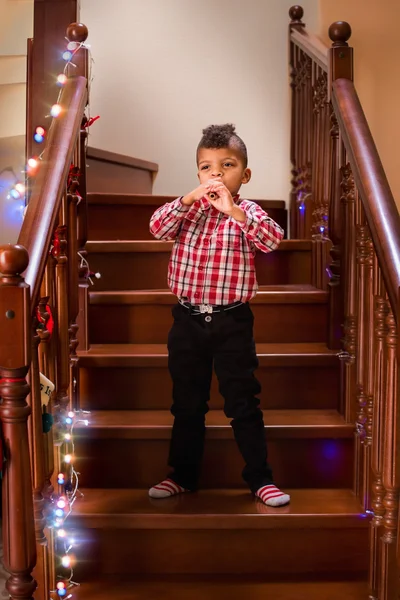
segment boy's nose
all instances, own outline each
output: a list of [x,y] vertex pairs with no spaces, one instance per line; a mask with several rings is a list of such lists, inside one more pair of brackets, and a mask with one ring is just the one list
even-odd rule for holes
[[222,177],[222,172],[217,170],[213,171],[211,175],[213,175],[211,176],[215,178],[218,177]]

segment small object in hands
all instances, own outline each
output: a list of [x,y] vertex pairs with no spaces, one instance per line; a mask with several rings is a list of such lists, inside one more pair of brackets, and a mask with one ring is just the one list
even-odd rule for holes
[[208,194],[209,198],[212,200],[213,200],[217,197],[216,193],[212,192]]

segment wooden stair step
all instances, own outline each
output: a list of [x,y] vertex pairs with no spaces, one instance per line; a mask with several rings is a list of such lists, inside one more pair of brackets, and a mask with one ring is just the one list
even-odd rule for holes
[[[124,291],[108,291],[90,292],[89,323],[89,338],[91,343],[158,343],[166,340],[172,324],[171,310],[177,299],[169,290]],[[252,302],[252,307],[255,318],[254,335],[256,342],[321,342],[325,340],[328,323],[328,293],[306,284],[297,285],[262,286]],[[111,326],[107,327],[103,326],[108,320]]]
[[[171,252],[174,242],[172,241],[164,241],[152,239],[150,240],[133,240],[120,239],[116,240],[89,240],[86,245],[86,250],[90,253],[144,253],[160,253]],[[311,240],[298,240],[290,239],[288,240],[282,240],[277,250],[273,253],[259,253],[266,256],[282,252],[311,252],[312,244]]]
[[[167,202],[175,200],[177,196],[171,196],[140,194],[112,194],[106,193],[88,194],[88,208],[89,238],[98,240],[127,239],[154,239],[149,230],[149,221],[156,208]],[[258,200],[256,201],[286,232],[287,226],[287,212],[284,201],[278,200]]]
[[[167,202],[172,202],[179,196],[167,195],[127,193],[89,192],[87,195],[87,201],[89,205],[111,205],[112,207],[118,205],[127,205],[152,206],[155,210],[156,206],[160,206]],[[273,208],[285,209],[286,204],[284,200],[264,199],[259,200],[252,200],[264,208],[265,210]]]
[[[103,277],[95,282],[95,290],[135,290],[166,289],[168,264],[173,242],[152,240],[125,240],[89,241],[86,246],[91,270],[100,272]],[[255,261],[259,285],[311,283],[311,240],[283,240],[275,252],[265,254],[257,251]]]
[[253,600],[336,600],[340,598],[347,600],[364,600],[367,596],[368,587],[366,582],[354,581],[339,582],[335,581],[311,582],[306,581],[284,582],[265,582],[252,577],[235,576],[210,578],[206,581],[204,577],[193,580],[193,576],[187,577],[153,577],[142,579],[123,581],[108,580],[103,578],[97,579],[93,582],[84,582],[72,592],[77,600],[101,600],[109,597],[115,600],[152,600],[161,597],[165,600],[177,599],[188,600],[225,600],[242,600],[247,597]]
[[[167,351],[165,346],[139,346],[130,347],[135,357],[117,356],[116,346],[108,347],[109,351],[108,357],[103,354],[90,354],[97,349],[92,348],[87,354],[80,354],[81,407],[86,410],[96,409],[107,410],[111,408],[115,410],[149,409],[168,410],[171,404],[172,392],[172,383],[167,366]],[[299,344],[294,347],[280,345],[277,351],[277,345],[258,344],[260,366],[256,373],[262,389],[260,396],[261,408],[268,409],[337,409],[339,405],[339,388],[340,380],[339,361],[336,355],[321,345]],[[223,399],[219,393],[217,379],[214,373],[212,379],[210,409],[223,409]],[[136,361],[134,365],[118,361]],[[270,354],[259,354],[263,350]],[[101,346],[103,351],[107,347]]]
[[286,490],[291,496],[291,503],[284,507],[276,508],[267,506],[252,497],[247,490],[240,489],[204,490],[191,494],[185,494],[157,501],[148,497],[148,490],[128,489],[87,489],[82,489],[83,497],[74,504],[74,513],[70,517],[76,526],[90,528],[177,529],[267,529],[322,528],[333,529],[341,527],[368,528],[368,516],[363,512],[356,496],[348,489],[302,489]]
[[[89,415],[89,426],[82,431],[77,425],[75,448],[77,467],[81,474],[81,483],[84,487],[129,488],[147,488],[165,477],[172,425],[172,418],[169,411],[94,411]],[[265,415],[269,459],[273,467],[275,479],[282,487],[301,488],[342,488],[351,486],[353,470],[352,463],[354,448],[354,427],[343,420],[336,411],[272,411],[266,410]],[[243,460],[233,436],[232,430],[222,411],[210,411],[207,416],[207,428],[202,473],[200,479],[200,488],[230,488],[245,487],[242,478]],[[110,407],[114,400],[110,396]]]
[[[170,439],[173,421],[170,411],[150,410],[118,411],[102,411],[92,410],[90,416],[88,430],[84,429],[87,437],[130,439]],[[263,412],[268,439],[292,438],[352,438],[354,431],[354,425],[346,422],[336,410],[268,410]],[[221,410],[210,410],[206,416],[207,439],[231,439],[233,435],[229,420]],[[78,423],[76,429],[85,426]]]
[[[168,353],[166,344],[94,344],[86,351],[78,351],[77,353],[80,358],[79,367],[114,367],[167,366]],[[324,343],[261,343],[256,346],[260,366],[277,366],[286,367],[294,365],[299,366],[338,366],[337,351],[329,350]]]
[[[98,574],[120,576],[155,574],[152,578],[155,583],[160,575],[176,575],[207,576],[229,574],[245,576],[250,574],[253,582],[257,576],[268,576],[268,580],[293,581],[297,576],[317,580],[327,576],[331,580],[365,577],[368,563],[368,518],[362,513],[358,502],[350,490],[289,490],[293,503],[280,509],[268,507],[253,499],[247,490],[228,489],[203,491],[157,501],[149,498],[146,490],[109,490],[101,488],[93,490],[83,489],[84,497],[75,503],[74,510],[69,519],[71,535],[78,540],[76,576],[79,582],[90,576],[98,578]],[[79,539],[85,540],[80,550]]]
[[[251,301],[251,305],[278,304],[286,303],[289,304],[323,304],[327,303],[329,296],[328,292],[320,290],[309,284],[284,284],[282,285],[269,285],[259,286],[257,294]],[[176,298],[169,289],[162,289],[158,290],[126,290],[104,291],[90,291],[89,296],[91,305],[113,305],[162,304],[170,305],[176,303]]]

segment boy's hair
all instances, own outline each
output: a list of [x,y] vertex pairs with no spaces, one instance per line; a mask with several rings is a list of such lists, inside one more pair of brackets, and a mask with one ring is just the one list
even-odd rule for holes
[[248,161],[247,150],[246,146],[241,138],[237,134],[235,130],[235,125],[228,123],[221,125],[210,125],[202,131],[203,135],[198,145],[196,155],[197,156],[200,149],[203,148],[217,149],[224,148],[234,148],[239,151],[242,156],[245,168],[247,168]]

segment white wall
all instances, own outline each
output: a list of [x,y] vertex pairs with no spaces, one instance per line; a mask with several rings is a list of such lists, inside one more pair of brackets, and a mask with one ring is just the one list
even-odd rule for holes
[[[81,21],[89,26],[89,41],[95,62],[93,68],[94,79],[91,89],[91,114],[102,116],[92,128],[90,142],[92,146],[157,162],[161,168],[154,186],[154,193],[178,195],[187,192],[196,185],[195,149],[200,138],[202,128],[212,123],[234,122],[248,147],[249,165],[253,171],[253,179],[241,192],[249,197],[287,199],[289,187],[289,94],[287,60],[288,10],[294,0],[152,0],[113,0],[111,12],[109,2],[102,0],[81,0]],[[318,23],[318,0],[302,0],[307,25],[316,32]]]
[[33,36],[33,0],[0,0],[0,130],[0,244],[7,243],[16,243],[22,222],[22,213],[24,201],[20,199],[16,200],[9,197],[9,191],[17,181],[23,181],[22,171],[25,167],[26,95],[26,60],[27,38]]

